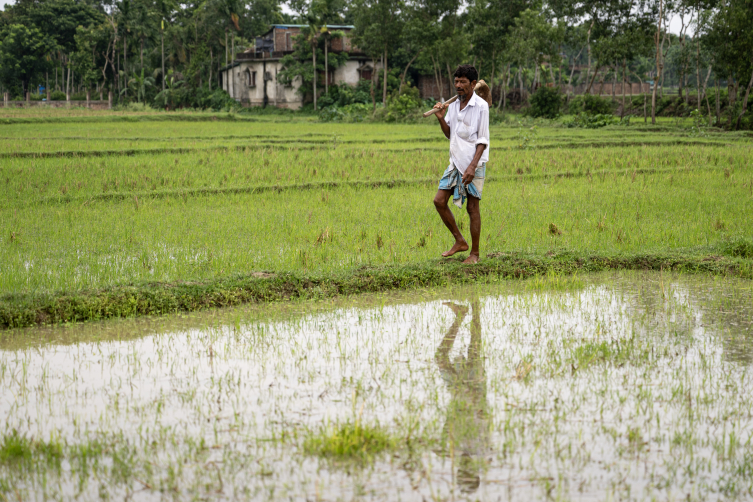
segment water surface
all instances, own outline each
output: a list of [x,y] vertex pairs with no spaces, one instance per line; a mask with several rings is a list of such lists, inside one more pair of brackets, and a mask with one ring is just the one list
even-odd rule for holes
[[[122,498],[138,500],[215,498],[265,500],[516,500],[551,498],[561,500],[680,500],[749,499],[753,494],[752,408],[750,363],[753,352],[753,283],[736,279],[649,273],[623,273],[375,295],[321,302],[295,302],[162,317],[0,332],[0,411],[7,438],[24,438],[32,452],[32,460],[0,460],[0,494],[28,500]],[[313,433],[348,422],[376,427],[397,438],[396,446],[365,461],[335,460],[305,453],[302,445]]]

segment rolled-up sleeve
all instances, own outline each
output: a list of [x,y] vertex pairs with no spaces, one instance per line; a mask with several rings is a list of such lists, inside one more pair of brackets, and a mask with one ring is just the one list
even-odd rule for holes
[[480,144],[484,144],[488,147],[490,143],[489,140],[489,112],[487,107],[483,106],[479,106],[480,111],[479,112],[478,124],[477,137],[475,143],[476,146]]

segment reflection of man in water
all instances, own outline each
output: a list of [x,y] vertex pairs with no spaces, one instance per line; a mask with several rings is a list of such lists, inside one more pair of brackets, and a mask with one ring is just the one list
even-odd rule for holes
[[475,492],[480,484],[480,471],[490,444],[490,422],[487,409],[486,392],[486,381],[482,348],[479,301],[475,299],[472,304],[471,338],[467,357],[461,356],[450,362],[449,354],[452,348],[460,326],[468,312],[468,307],[448,302],[444,304],[452,309],[456,316],[455,320],[437,349],[435,358],[443,378],[448,385],[451,397],[447,412],[447,417],[442,436],[442,455],[446,455],[453,451],[459,467],[457,480],[462,491],[468,493]]

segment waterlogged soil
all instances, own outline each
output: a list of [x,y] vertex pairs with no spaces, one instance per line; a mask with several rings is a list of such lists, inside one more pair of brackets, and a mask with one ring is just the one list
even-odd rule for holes
[[[0,417],[5,428],[0,453],[0,495],[7,499],[193,499],[308,500],[648,500],[728,500],[753,498],[753,405],[751,363],[753,359],[753,282],[728,278],[642,273],[620,273],[571,278],[553,277],[468,288],[403,292],[319,302],[296,302],[155,318],[11,331],[0,334]],[[369,428],[388,438],[386,450],[372,452],[366,444],[357,457],[321,454],[306,445],[320,444],[346,424]]]

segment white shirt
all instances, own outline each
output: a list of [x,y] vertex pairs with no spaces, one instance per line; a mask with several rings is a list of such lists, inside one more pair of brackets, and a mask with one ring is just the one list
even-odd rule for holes
[[456,166],[462,175],[471,163],[476,153],[476,146],[480,144],[487,145],[480,158],[479,164],[488,162],[489,154],[489,110],[487,102],[481,98],[474,92],[464,109],[460,111],[460,98],[449,105],[444,119],[450,128],[450,162]]

